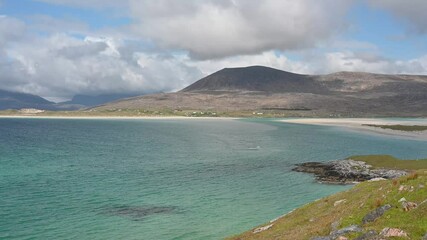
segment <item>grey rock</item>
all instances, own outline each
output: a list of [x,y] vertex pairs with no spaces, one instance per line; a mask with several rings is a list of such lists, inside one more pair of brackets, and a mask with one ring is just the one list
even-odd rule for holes
[[316,162],[309,162],[295,165],[297,166],[292,170],[299,172],[313,173],[318,181],[330,183],[350,183],[364,181],[372,179],[376,179],[380,178],[391,179],[403,176],[407,174],[407,172],[402,170],[384,169],[370,169],[373,167],[369,165],[362,161],[346,160],[338,160],[324,163]]
[[357,225],[350,225],[350,226],[340,229],[336,231],[331,232],[330,235],[332,238],[333,239],[334,239],[341,235],[344,235],[351,232],[361,232],[364,230]]
[[310,239],[312,240],[334,240],[332,237],[328,236],[318,236],[320,237],[314,237]]
[[426,232],[422,239],[423,240],[427,240],[427,232]]
[[391,205],[387,204],[386,205],[379,207],[366,215],[365,216],[362,220],[362,224],[366,224],[366,223],[375,221],[378,218],[382,216],[385,212],[391,208]]
[[404,231],[398,228],[385,228],[381,231],[380,235],[387,237],[408,237],[407,233]]
[[371,230],[367,232],[360,236],[355,239],[356,240],[374,240],[381,239],[381,238],[376,231]]
[[253,231],[254,235],[256,233],[259,233],[267,230],[271,228],[274,224],[269,224],[269,225],[257,228],[254,230]]

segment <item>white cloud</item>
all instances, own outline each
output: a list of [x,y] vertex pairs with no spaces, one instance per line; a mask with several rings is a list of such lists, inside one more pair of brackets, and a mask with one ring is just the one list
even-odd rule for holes
[[317,60],[319,69],[323,69],[327,71],[321,71],[319,72],[327,73],[341,71],[353,71],[368,72],[390,74],[427,74],[427,55],[417,58],[405,61],[387,59],[377,55],[364,52],[356,52],[346,51],[344,52],[337,52],[327,53],[324,57]]
[[407,1],[401,0],[368,0],[372,5],[386,10],[391,12],[399,18],[404,19],[408,24],[409,28],[423,34],[427,33],[427,1],[423,0],[411,0]]
[[248,66],[259,65],[266,66],[292,72],[301,73],[310,73],[313,71],[308,64],[298,61],[293,61],[289,59],[283,54],[272,51],[268,51],[256,55],[242,56],[230,57],[221,59],[211,60],[196,60],[184,59],[183,61],[187,62],[188,65],[194,66],[198,68],[206,75],[207,75],[224,68],[243,67]]
[[[40,95],[45,97],[59,99],[70,98],[75,94],[91,94],[96,95],[106,93],[141,93],[176,90],[203,76],[198,69],[187,65],[173,56],[165,56],[154,53],[146,53],[131,51],[123,40],[110,37],[87,37],[83,39],[62,33],[45,36],[32,35],[15,42],[15,35],[1,35],[8,47],[5,51],[5,58],[0,59],[0,84],[2,89],[27,92]],[[14,19],[7,19],[10,24]]]
[[[47,16],[33,16],[31,25],[10,16],[0,16],[0,85],[2,89],[28,92],[51,98],[69,98],[76,94],[87,94],[149,92],[178,90],[200,78],[223,68],[262,65],[288,71],[306,74],[331,73],[337,71],[364,71],[382,73],[396,73],[427,74],[427,55],[407,61],[392,60],[382,57],[377,46],[370,43],[358,41],[339,41],[332,37],[344,26],[342,20],[350,1],[314,0],[285,1],[271,0],[261,1],[249,0],[205,0],[167,1],[131,0],[133,15],[137,21],[133,26],[133,32],[116,29],[106,29],[91,31],[84,23],[57,19]],[[99,4],[104,1],[86,1],[42,0],[79,7],[102,8]],[[302,59],[287,58],[288,49],[296,49],[293,54]],[[112,6],[119,1],[108,1],[106,6]],[[138,33],[142,40],[134,37],[133,33]]]
[[334,35],[345,27],[345,21],[344,16],[352,1],[348,0],[339,1],[331,0],[320,1],[316,0],[267,0],[263,1],[253,0],[207,0],[203,1],[197,0],[178,1],[164,0],[131,0],[131,12],[137,22],[133,27],[134,31],[138,32],[142,37],[151,39],[165,48],[171,48],[188,50],[191,56],[201,59],[208,59],[247,54],[255,54],[274,49],[285,50],[313,47],[318,43]]
[[3,48],[6,43],[12,43],[10,42],[16,41],[23,37],[25,33],[26,28],[25,23],[17,19],[8,17],[6,15],[2,15],[0,18],[0,50]]

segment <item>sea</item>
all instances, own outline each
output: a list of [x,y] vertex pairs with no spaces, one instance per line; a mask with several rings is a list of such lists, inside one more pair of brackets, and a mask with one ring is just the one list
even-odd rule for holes
[[145,239],[149,240],[184,239],[219,239],[237,234],[255,227],[312,201],[352,187],[348,185],[332,185],[317,183],[311,175],[291,171],[295,164],[310,161],[327,161],[341,159],[352,155],[375,154],[387,154],[406,159],[427,158],[427,141],[413,140],[376,134],[351,131],[336,127],[292,124],[280,122],[275,119],[253,119],[233,120],[199,119],[61,119],[0,118],[0,239]]

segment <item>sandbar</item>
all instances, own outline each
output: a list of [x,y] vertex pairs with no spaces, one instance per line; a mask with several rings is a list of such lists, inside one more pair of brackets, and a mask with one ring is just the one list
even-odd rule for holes
[[108,119],[115,120],[236,120],[241,118],[229,117],[198,117],[176,116],[62,116],[58,115],[58,116],[34,115],[0,115],[0,119],[3,118],[13,118],[18,119],[16,118],[27,119],[89,119],[110,120]]
[[411,139],[427,141],[427,131],[416,131],[412,132],[387,129],[383,129],[378,127],[366,126],[366,124],[377,125],[418,125],[427,126],[427,118],[399,119],[392,119],[370,118],[293,118],[291,119],[283,119],[278,121],[289,123],[301,124],[318,125],[331,126],[344,128],[348,130],[361,132],[393,136],[406,138]]

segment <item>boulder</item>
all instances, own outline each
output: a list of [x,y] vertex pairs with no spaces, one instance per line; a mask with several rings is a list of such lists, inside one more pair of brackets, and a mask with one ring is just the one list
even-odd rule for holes
[[274,225],[272,224],[262,227],[257,228],[253,230],[254,235],[255,234],[269,229]]
[[368,181],[368,182],[372,182],[381,181],[388,180],[386,178],[380,177],[375,177],[377,178],[373,178],[369,180]]
[[404,210],[405,211],[409,211],[418,207],[418,204],[413,202],[409,202],[403,197],[397,202],[400,202],[401,203]]
[[387,204],[386,205],[379,207],[366,215],[364,217],[362,220],[362,224],[367,224],[365,223],[373,222],[378,218],[382,216],[385,212],[391,208],[391,205]]
[[331,232],[329,236],[333,237],[331,238],[334,239],[335,239],[340,236],[343,235],[353,232],[361,232],[364,230],[357,225],[352,225],[338,230],[336,231]]
[[309,240],[335,240],[333,239],[329,236],[320,236],[318,237],[314,237]]
[[404,210],[405,211],[409,211],[413,209],[417,208],[418,204],[417,206],[417,203],[411,202],[402,202],[402,206]]
[[310,239],[313,240],[335,240],[339,238],[340,237],[344,237],[342,236],[351,232],[361,232],[364,230],[357,225],[353,225],[334,231],[331,232],[329,236],[318,236]]
[[344,199],[339,200],[334,202],[334,207],[335,207],[341,204],[346,202],[348,200]]
[[407,233],[400,229],[396,228],[385,228],[381,231],[380,235],[387,237],[408,237]]
[[383,237],[379,236],[377,232],[373,230],[371,230],[367,232],[356,238],[355,240],[380,240],[384,239]]

